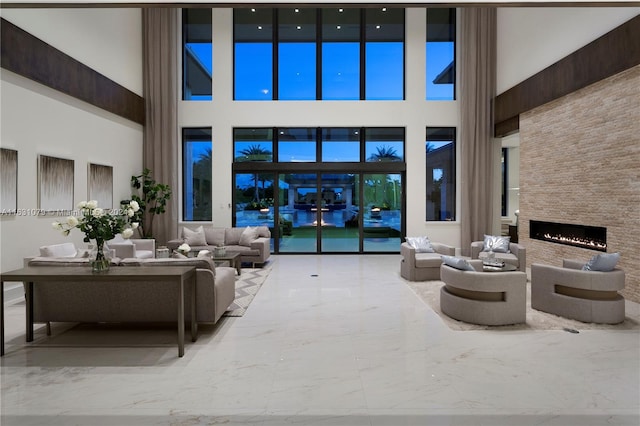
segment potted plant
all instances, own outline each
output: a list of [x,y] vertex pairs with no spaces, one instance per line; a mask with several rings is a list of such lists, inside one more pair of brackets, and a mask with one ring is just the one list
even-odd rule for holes
[[[142,175],[131,176],[131,185],[136,191],[131,197],[132,201],[136,201],[139,206],[139,210],[135,212],[131,220],[139,223],[138,231],[141,238],[153,238],[153,225],[155,216],[166,212],[166,206],[171,197],[172,193],[170,185],[158,183],[152,178],[150,169],[144,168]],[[122,203],[126,204],[129,200],[123,200]]]

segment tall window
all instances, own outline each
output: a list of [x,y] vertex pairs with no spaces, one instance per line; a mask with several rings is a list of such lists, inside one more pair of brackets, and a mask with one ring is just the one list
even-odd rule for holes
[[366,20],[365,68],[366,72],[365,81],[365,100],[404,100],[404,9],[384,8],[366,8]]
[[336,8],[322,9],[323,24],[322,29],[322,69],[321,90],[323,100],[360,100],[360,94],[360,19],[360,9]]
[[212,52],[212,10],[205,8],[197,8],[195,9],[183,9],[182,19],[183,41],[183,100],[212,100],[212,73],[213,69]]
[[234,9],[234,100],[274,100],[273,91],[273,9],[246,8],[248,9]]
[[455,80],[456,76],[455,55],[456,9],[452,8],[428,8],[427,13],[426,68],[426,100],[455,100]]
[[212,128],[183,128],[183,221],[212,221]]
[[278,10],[278,100],[316,100],[316,9],[300,8],[283,8]]
[[428,127],[426,133],[426,207],[426,221],[455,221],[455,200],[456,196],[455,173],[456,156],[455,141],[455,128],[447,127]]
[[404,9],[379,7],[366,9],[354,8],[322,8],[234,9],[235,81],[234,100],[404,100]]

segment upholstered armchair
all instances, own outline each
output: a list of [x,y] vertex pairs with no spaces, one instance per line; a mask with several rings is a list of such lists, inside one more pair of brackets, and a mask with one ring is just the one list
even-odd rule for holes
[[[494,251],[495,259],[516,266],[520,272],[526,272],[526,248],[522,245],[510,242],[508,246],[509,248],[507,253],[499,252]],[[479,259],[484,260],[488,255],[488,251],[483,251],[484,247],[484,241],[476,241],[471,243],[471,259]]]
[[132,258],[155,258],[155,239],[124,239],[118,234],[115,238],[107,242],[108,248],[115,251],[115,256],[121,259]]
[[526,273],[520,271],[508,272],[483,272],[482,261],[477,259],[466,262],[473,267],[474,271],[458,269],[443,263],[441,267],[441,280],[445,283],[440,292],[440,307],[443,313],[454,319],[474,324],[489,325],[506,325],[526,322],[526,292],[527,278]]
[[401,253],[402,257],[401,264],[401,276],[410,281],[415,281],[440,280],[440,266],[442,262],[441,255],[446,255],[451,256],[455,255],[455,248],[446,244],[431,242],[434,252],[432,253],[422,253],[416,252],[416,249],[408,243],[405,242],[401,244]]
[[617,292],[625,287],[625,274],[623,270],[618,268],[606,272],[582,270],[584,262],[564,259],[562,267],[535,263],[531,265],[531,305],[534,309],[587,323],[617,324],[625,320],[625,299]]

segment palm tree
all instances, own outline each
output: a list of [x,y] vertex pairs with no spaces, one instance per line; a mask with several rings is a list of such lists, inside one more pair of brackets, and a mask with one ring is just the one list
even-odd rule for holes
[[370,155],[367,161],[401,161],[401,157],[397,153],[396,149],[392,147],[388,146],[381,146],[376,147],[377,152]]
[[[247,148],[238,152],[244,157],[238,157],[236,161],[266,161],[271,160],[272,152],[258,144],[253,144]],[[260,201],[259,186],[259,182],[265,180],[256,172],[253,177],[254,185],[254,201],[258,204]]]

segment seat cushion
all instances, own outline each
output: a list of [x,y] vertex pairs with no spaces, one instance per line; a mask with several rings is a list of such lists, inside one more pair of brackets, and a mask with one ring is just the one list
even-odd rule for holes
[[436,253],[415,253],[415,264],[417,268],[427,268],[432,267],[439,268],[442,262],[442,258],[440,254]]

